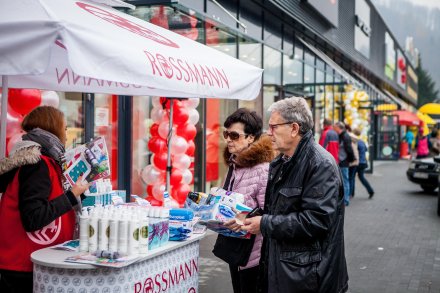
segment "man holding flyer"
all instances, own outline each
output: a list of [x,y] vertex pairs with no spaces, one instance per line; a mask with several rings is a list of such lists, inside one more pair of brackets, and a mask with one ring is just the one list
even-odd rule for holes
[[281,153],[270,165],[269,176],[265,197],[264,215],[246,219],[243,229],[255,234],[263,234],[263,244],[260,263],[260,284],[258,288],[262,292],[346,292],[348,288],[348,276],[345,258],[343,229],[344,221],[343,186],[340,171],[332,155],[315,142],[312,135],[313,121],[312,114],[304,98],[293,97],[276,102],[268,109],[271,113],[268,132],[275,150]]

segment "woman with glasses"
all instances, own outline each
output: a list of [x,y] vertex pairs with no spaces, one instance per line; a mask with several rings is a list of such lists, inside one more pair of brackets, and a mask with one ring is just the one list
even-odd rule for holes
[[[252,208],[260,207],[264,208],[264,198],[268,177],[269,163],[274,157],[271,139],[267,136],[262,136],[262,129],[263,123],[261,117],[254,111],[250,111],[244,108],[240,108],[228,117],[224,123],[225,130],[222,135],[226,141],[227,145],[224,151],[224,158],[229,167],[228,173],[224,185],[224,189],[243,194],[245,199],[243,203]],[[257,235],[248,261],[245,266],[240,266],[230,265],[230,270],[233,288],[235,293],[240,292],[257,292],[257,280],[259,269],[259,263],[262,240],[261,235]],[[225,224],[232,230],[238,230],[242,227],[236,223],[234,219]]]

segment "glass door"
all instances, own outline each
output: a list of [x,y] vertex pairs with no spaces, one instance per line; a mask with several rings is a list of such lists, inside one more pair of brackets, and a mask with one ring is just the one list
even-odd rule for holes
[[390,115],[385,112],[379,112],[375,115],[376,121],[376,134],[377,132],[375,147],[375,154],[377,160],[397,160],[399,157],[399,142],[400,140],[399,133],[398,117],[395,115]]

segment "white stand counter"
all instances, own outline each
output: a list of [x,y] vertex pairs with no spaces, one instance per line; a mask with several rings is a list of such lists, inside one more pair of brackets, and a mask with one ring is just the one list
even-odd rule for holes
[[69,252],[47,248],[36,251],[30,255],[34,265],[34,292],[93,293],[112,293],[129,292],[133,293],[174,292],[183,292],[193,293],[198,292],[199,241],[205,236],[202,234],[193,236],[184,242],[169,242],[163,246],[150,251],[138,261],[123,268],[111,268],[82,264],[63,262],[67,257],[77,255],[79,252]]

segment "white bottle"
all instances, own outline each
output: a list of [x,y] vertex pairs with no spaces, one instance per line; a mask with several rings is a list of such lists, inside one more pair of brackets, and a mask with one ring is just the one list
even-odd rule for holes
[[98,247],[99,250],[109,250],[109,225],[108,210],[104,210],[102,214],[102,217],[100,217],[99,222]]
[[160,222],[161,227],[160,229],[161,233],[160,238],[160,244],[158,245],[162,246],[166,244],[168,242],[169,238],[169,218],[170,212],[168,208],[163,208],[162,210],[161,208],[160,218]]
[[141,211],[139,215],[139,254],[143,254],[144,255],[148,253],[149,230],[149,224],[148,211]]
[[164,191],[163,196],[164,200],[163,201],[163,206],[167,208],[171,208],[172,202],[172,201],[169,195],[168,191]]
[[135,210],[133,210],[131,219],[129,220],[128,239],[128,255],[134,255],[139,253],[139,221],[137,213]]
[[112,216],[111,217],[109,221],[110,232],[109,235],[109,251],[115,252],[118,251],[118,233],[119,219],[118,215],[117,210],[113,210]]
[[80,248],[80,252],[88,252],[88,239],[89,231],[88,227],[89,223],[88,224],[89,219],[89,215],[87,209],[88,208],[83,208],[80,217],[80,245],[79,250]]
[[118,230],[118,252],[123,256],[127,255],[128,253],[128,224],[127,215],[126,211],[123,211],[122,215],[119,221]]
[[91,216],[89,218],[89,236],[88,240],[89,252],[92,253],[96,252],[96,251],[98,247],[98,213],[95,208],[92,212]]

